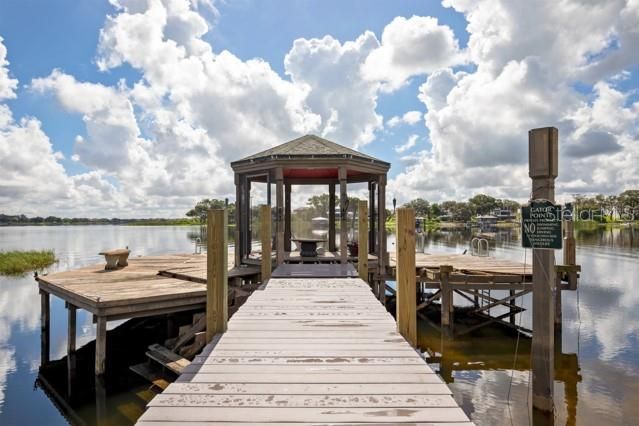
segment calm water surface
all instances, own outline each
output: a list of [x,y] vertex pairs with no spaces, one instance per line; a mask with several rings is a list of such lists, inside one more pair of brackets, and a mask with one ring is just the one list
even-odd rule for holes
[[[556,355],[556,425],[637,424],[639,417],[639,267],[639,229],[624,228],[608,230],[598,228],[591,230],[579,230],[577,259],[583,268],[577,292],[563,292],[564,323],[562,341]],[[471,335],[450,339],[444,339],[435,327],[423,321],[420,325],[420,346],[434,356],[434,367],[449,384],[457,401],[477,425],[530,424],[528,404],[530,389],[530,340],[495,327],[485,328]],[[0,277],[0,425],[62,425],[68,423],[40,387],[35,386],[40,360],[39,299],[36,282],[30,275],[20,278]],[[0,227],[0,250],[23,249],[54,249],[59,262],[50,268],[50,272],[101,262],[98,252],[107,248],[129,246],[135,256],[193,251],[193,237],[200,233],[197,227],[76,226],[72,227]],[[470,235],[467,231],[437,231],[418,235],[418,249],[428,252],[463,252],[468,246]],[[148,385],[115,395],[108,395],[109,424],[131,424],[144,404],[138,396]],[[62,358],[66,352],[66,311],[60,299],[52,297],[51,316],[51,359]],[[509,230],[497,233],[491,255],[522,261],[531,256],[521,248],[518,233]],[[78,311],[78,347],[94,339],[95,332],[91,317],[83,311]],[[77,409],[78,416],[88,424],[95,423],[95,406],[89,405]],[[516,321],[530,328],[530,310]],[[517,303],[530,308],[530,298]],[[119,324],[109,323],[109,330]]]

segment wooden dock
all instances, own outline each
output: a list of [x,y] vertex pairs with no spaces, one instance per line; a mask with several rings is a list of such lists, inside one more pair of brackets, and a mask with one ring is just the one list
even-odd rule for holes
[[[150,316],[197,309],[204,309],[206,305],[206,255],[196,254],[178,254],[174,255],[134,257],[128,260],[128,266],[114,270],[105,270],[105,264],[94,265],[72,270],[37,277],[41,298],[42,359],[44,364],[49,361],[50,294],[63,299],[68,309],[68,353],[72,354],[75,350],[76,309],[83,309],[93,314],[96,322],[96,357],[95,372],[99,375],[104,373],[106,354],[106,325],[107,321]],[[232,267],[229,262],[228,279],[257,278],[259,274],[259,268],[249,266],[238,268]],[[232,259],[233,253],[227,255]]]
[[150,402],[147,410],[138,421],[141,426],[179,424],[230,424],[239,425],[276,424],[385,424],[471,425],[470,421],[454,400],[449,389],[399,333],[394,319],[376,299],[367,283],[357,278],[313,279],[272,278],[263,291],[256,291],[228,322],[228,331],[216,337],[173,384]]

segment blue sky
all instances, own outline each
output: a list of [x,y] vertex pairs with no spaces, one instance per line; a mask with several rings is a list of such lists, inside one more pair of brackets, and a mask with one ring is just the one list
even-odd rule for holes
[[[638,90],[638,62],[632,46],[639,42],[637,5],[622,0],[575,9],[570,3],[557,8],[551,0],[533,5],[489,0],[468,3],[461,0],[432,1],[322,1],[300,0],[247,1],[176,0],[46,1],[24,0],[0,3],[0,54],[0,88],[19,82],[0,102],[11,121],[6,123],[0,147],[25,140],[22,163],[7,166],[6,183],[0,187],[1,210],[37,212],[31,201],[38,172],[27,170],[30,161],[24,150],[47,152],[46,172],[62,201],[52,209],[68,213],[70,203],[80,203],[79,212],[105,207],[114,214],[164,215],[179,212],[201,196],[233,196],[232,179],[226,167],[229,161],[304,133],[316,133],[392,162],[389,189],[402,202],[418,196],[432,200],[463,199],[484,191],[502,198],[526,199],[527,185],[525,163],[527,129],[550,125],[560,127],[563,171],[558,182],[559,193],[610,193],[636,186]],[[557,25],[569,17],[580,24],[557,32]],[[216,175],[210,182],[200,176]]]

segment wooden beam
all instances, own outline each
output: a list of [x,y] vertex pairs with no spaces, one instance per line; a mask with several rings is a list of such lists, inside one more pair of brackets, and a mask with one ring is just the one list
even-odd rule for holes
[[98,316],[96,323],[96,333],[95,356],[95,375],[99,376],[103,375],[105,371],[106,359],[106,346],[107,324],[107,318],[104,316]]
[[206,313],[207,323],[206,330],[207,342],[210,342],[215,334],[225,332],[227,328],[228,312],[228,285],[227,278],[228,270],[227,266],[228,260],[227,229],[227,213],[225,209],[212,209],[208,210],[207,239],[208,248],[207,253],[207,282]]
[[[379,274],[385,273],[388,260],[388,254],[386,248],[386,226],[385,228],[386,214],[385,209],[386,203],[385,199],[386,183],[386,174],[378,176],[378,213],[377,218],[378,220],[377,229],[378,266]],[[381,282],[378,289],[378,298],[385,306],[385,283]],[[412,226],[414,232],[414,222]]]
[[275,169],[276,185],[276,253],[277,265],[283,264],[285,252],[284,245],[284,195],[283,172],[283,168],[279,167]]
[[368,185],[369,191],[369,221],[370,225],[369,242],[369,254],[376,254],[376,244],[375,219],[375,182],[370,181]]
[[440,265],[440,274],[441,302],[441,327],[448,327],[452,325],[452,317],[454,305],[453,304],[453,289],[449,285],[449,276],[453,269],[452,265]]
[[405,208],[401,208],[397,210],[396,248],[397,250],[397,279],[396,314],[399,334],[400,332],[412,346],[416,348],[417,342],[416,305],[415,254],[415,213],[413,209]]
[[329,251],[333,252],[337,250],[336,243],[336,231],[335,196],[335,184],[331,183],[329,186],[329,205],[328,210],[329,226],[328,239]]
[[347,226],[347,205],[348,201],[347,190],[347,171],[345,167],[339,167],[338,172],[338,176],[340,184],[340,260],[342,264],[346,264],[348,259],[347,246],[348,239]]
[[262,205],[260,208],[260,221],[262,254],[261,271],[261,278],[263,284],[271,278],[271,267],[272,269],[271,258],[272,232],[271,227],[271,205]]
[[73,354],[76,350],[76,316],[77,309],[74,305],[67,303],[68,318],[67,337],[67,354],[69,355]]
[[241,235],[243,225],[241,220],[242,212],[242,180],[240,175],[236,173],[235,176],[236,196],[235,205],[235,213],[234,248],[234,263],[235,267],[239,267],[242,262],[242,233]]
[[292,217],[291,194],[291,183],[285,183],[285,216],[284,239],[284,247],[285,251],[290,252],[291,250],[291,239],[292,235],[291,226]]
[[[554,267],[555,261],[554,250],[538,249],[533,248],[533,324],[532,353],[532,396],[533,408],[543,412],[552,413],[554,409],[553,395],[554,369],[554,323],[555,301],[554,295],[555,279]],[[555,179],[558,174],[558,130],[552,127],[534,129],[529,131],[529,175],[532,179],[532,199],[544,199],[554,202],[555,194]]]
[[49,363],[50,359],[50,296],[48,292],[40,290],[41,304],[41,365],[45,365]]
[[364,200],[359,200],[357,209],[358,217],[358,268],[359,276],[363,281],[368,281],[368,216],[367,202]]
[[[563,224],[564,235],[563,242],[563,261],[564,265],[572,266],[576,264],[576,243],[574,235],[574,224],[573,220],[565,220]],[[576,290],[577,286],[577,273],[567,273],[569,288],[572,290]]]

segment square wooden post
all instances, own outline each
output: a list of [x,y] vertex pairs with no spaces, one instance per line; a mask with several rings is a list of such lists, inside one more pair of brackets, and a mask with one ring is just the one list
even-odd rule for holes
[[[555,256],[553,250],[533,248],[533,326],[532,349],[532,395],[533,409],[548,413],[552,413],[554,409],[554,322],[556,277],[555,272]],[[555,191],[555,179],[558,175],[558,130],[553,127],[534,129],[529,131],[529,175],[532,179],[532,198],[549,200],[554,203]]]
[[75,363],[76,341],[76,329],[77,307],[67,302],[68,319],[67,336],[67,352],[68,370],[70,371],[75,370]]
[[207,234],[207,285],[206,308],[206,334],[207,342],[211,341],[216,334],[225,332],[227,328],[228,312],[228,265],[227,222],[227,213],[225,209],[210,209],[208,213]]
[[285,214],[284,237],[284,248],[286,252],[291,252],[291,223],[292,219],[291,194],[291,183],[285,183]]
[[331,183],[329,186],[329,199],[328,216],[329,222],[328,241],[329,251],[334,253],[337,249],[336,244],[336,216],[335,209],[336,211],[335,198],[335,184]]
[[[378,266],[380,275],[385,275],[388,258],[388,254],[386,248],[386,226],[385,228],[386,214],[385,209],[386,203],[385,199],[386,181],[386,175],[380,175],[378,179],[378,213],[377,217],[378,221],[377,227],[378,227],[377,233],[378,239],[377,243],[378,253]],[[378,298],[385,306],[385,296],[386,286],[384,280],[380,280],[378,290]],[[414,233],[414,222],[413,220],[412,228]]]
[[276,261],[277,265],[283,264],[284,259],[284,194],[283,171],[281,167],[275,169],[276,185]]
[[40,290],[41,306],[41,365],[43,366],[49,363],[50,359],[50,297],[49,293],[43,290]]
[[96,323],[96,330],[95,353],[95,375],[99,376],[103,375],[105,371],[106,361],[106,348],[107,326],[107,320],[105,316],[97,316]]
[[363,281],[368,281],[368,216],[367,202],[363,200],[359,200],[357,209],[358,217],[358,270],[359,276]]
[[236,173],[234,176],[236,189],[235,212],[234,249],[234,263],[237,268],[242,264],[243,253],[242,240],[243,236],[242,208],[243,208],[242,201],[242,182],[241,175]]
[[397,265],[396,314],[399,333],[414,347],[417,345],[416,300],[416,271],[415,248],[415,213],[413,209],[405,208],[398,208],[397,213],[396,248],[397,252]]
[[348,241],[347,222],[347,207],[348,203],[347,188],[347,171],[345,167],[339,167],[338,174],[340,189],[340,260],[342,264],[346,264],[348,260],[347,239]]
[[375,215],[375,182],[369,182],[369,222],[370,226],[369,235],[369,254],[376,254],[376,243],[377,239],[375,229],[376,228],[375,223],[376,216]]
[[271,205],[262,205],[260,208],[261,241],[262,251],[261,274],[261,278],[262,284],[270,279],[272,266],[271,259],[272,231],[271,228]]
[[449,285],[449,276],[453,269],[451,265],[440,265],[440,280],[441,302],[441,324],[442,328],[449,328],[453,322],[454,305],[453,304],[453,292]]

